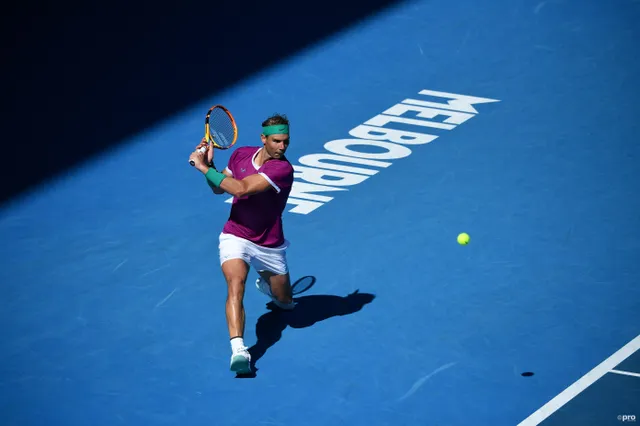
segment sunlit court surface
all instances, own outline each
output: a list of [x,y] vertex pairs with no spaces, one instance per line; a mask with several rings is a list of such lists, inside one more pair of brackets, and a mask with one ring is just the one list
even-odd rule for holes
[[[116,148],[93,157],[2,205],[0,212],[0,261],[2,344],[0,371],[0,423],[5,426],[230,425],[355,426],[518,426],[627,425],[640,424],[640,150],[639,146],[640,5],[639,1],[416,1],[399,2],[223,89],[130,136]],[[247,343],[253,358],[253,374],[237,376],[229,370],[230,345],[224,311],[227,287],[219,266],[218,236],[229,215],[231,196],[214,194],[187,159],[203,136],[204,113],[215,103],[225,105],[236,118],[240,135],[233,149],[215,152],[215,163],[223,167],[237,147],[260,145],[261,122],[276,111],[291,119],[291,142],[286,156],[296,169],[294,186],[283,217],[292,280],[302,289],[293,312],[276,311],[255,287],[256,271],[250,271],[245,298]],[[460,233],[469,234],[468,244],[457,242]]]

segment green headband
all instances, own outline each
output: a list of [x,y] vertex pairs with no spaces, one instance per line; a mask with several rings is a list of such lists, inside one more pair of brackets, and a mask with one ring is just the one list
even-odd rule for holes
[[277,125],[265,126],[263,127],[263,131],[262,133],[266,136],[272,135],[275,134],[289,134],[289,126],[285,124],[279,124]]

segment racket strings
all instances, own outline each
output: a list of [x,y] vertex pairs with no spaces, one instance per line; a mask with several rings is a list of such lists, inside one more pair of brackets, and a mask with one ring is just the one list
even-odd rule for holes
[[219,108],[213,110],[209,119],[209,130],[210,136],[215,142],[217,144],[222,147],[228,147],[234,144],[236,135],[236,128],[232,120],[225,111]]

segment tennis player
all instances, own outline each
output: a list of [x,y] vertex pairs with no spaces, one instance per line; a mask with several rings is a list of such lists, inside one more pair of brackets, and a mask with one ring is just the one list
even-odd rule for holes
[[205,153],[198,152],[199,147],[206,146],[206,141],[201,142],[189,158],[195,162],[195,168],[204,174],[207,182],[215,194],[227,193],[234,196],[229,217],[219,236],[219,253],[222,272],[227,282],[226,316],[232,351],[230,369],[238,374],[251,373],[251,357],[243,338],[245,327],[245,313],[243,303],[245,284],[251,265],[260,275],[256,283],[257,289],[269,296],[276,306],[285,310],[292,310],[294,306],[286,254],[289,243],[284,237],[282,217],[293,182],[294,169],[285,156],[289,143],[289,122],[285,115],[275,115],[262,122],[261,146],[239,147],[232,154],[226,168],[221,172],[217,171],[213,162],[213,150],[210,146]]

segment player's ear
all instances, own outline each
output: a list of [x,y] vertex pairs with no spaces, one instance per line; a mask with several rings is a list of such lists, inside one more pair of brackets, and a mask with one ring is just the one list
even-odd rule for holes
[[261,140],[263,144],[265,144],[267,140],[267,137],[263,134],[261,134]]

